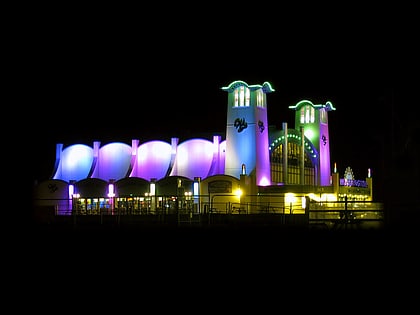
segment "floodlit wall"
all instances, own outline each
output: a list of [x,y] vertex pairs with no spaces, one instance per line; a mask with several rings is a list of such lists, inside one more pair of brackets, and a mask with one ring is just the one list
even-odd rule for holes
[[68,182],[71,180],[75,180],[77,181],[88,177],[92,166],[93,160],[93,148],[86,145],[80,144],[72,145],[57,153],[59,159],[59,163],[56,172],[53,177],[53,179],[60,179]]
[[118,142],[114,142],[106,145],[100,148],[99,151],[98,160],[92,177],[102,179],[106,181],[110,179],[118,180],[122,178],[126,177],[128,171],[130,166],[131,154],[131,147],[127,144]]
[[148,180],[154,178],[158,180],[165,177],[167,172],[170,167],[171,157],[171,146],[169,143],[162,141],[150,141],[140,145],[137,150],[136,160],[136,164],[130,177],[137,177],[142,178]]
[[213,161],[214,149],[212,142],[204,139],[192,139],[179,144],[174,166],[170,175],[173,176],[183,176],[192,179],[195,177],[207,178]]
[[100,147],[99,142],[95,142],[93,148],[86,145],[78,144],[62,149],[62,145],[58,145],[58,166],[53,179],[59,179],[67,182],[78,181],[89,178],[95,178],[107,181],[112,180],[116,181],[128,177],[135,177],[142,178],[148,181],[152,179],[158,180],[170,176],[182,176],[192,180],[197,177],[204,178],[212,175],[223,174],[226,142],[219,142],[221,137],[215,137],[213,142],[205,139],[195,138],[179,143],[175,137],[171,144],[163,141],[151,141],[138,145],[138,141],[133,140],[132,146],[125,143],[117,142],[110,143]]

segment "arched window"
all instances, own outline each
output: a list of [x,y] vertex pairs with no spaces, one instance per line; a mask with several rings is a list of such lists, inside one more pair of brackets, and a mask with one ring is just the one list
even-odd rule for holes
[[261,108],[265,107],[264,104],[264,94],[262,90],[260,89],[256,91],[256,105],[257,107],[261,107]]
[[244,86],[241,86],[234,90],[234,107],[248,107],[250,103],[250,89]]
[[301,107],[300,118],[300,123],[313,123],[315,120],[315,110],[312,106],[308,105]]

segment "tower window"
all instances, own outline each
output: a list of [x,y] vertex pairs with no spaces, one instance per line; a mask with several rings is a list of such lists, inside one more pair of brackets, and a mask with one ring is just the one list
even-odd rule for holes
[[234,107],[248,107],[250,103],[250,89],[244,86],[241,86],[234,90]]
[[308,105],[301,107],[300,118],[300,123],[313,123],[315,120],[315,110],[312,106]]
[[327,113],[325,109],[323,108],[321,109],[320,110],[320,117],[321,123],[327,123]]
[[260,89],[256,91],[256,106],[259,107],[264,107],[264,94],[262,90]]

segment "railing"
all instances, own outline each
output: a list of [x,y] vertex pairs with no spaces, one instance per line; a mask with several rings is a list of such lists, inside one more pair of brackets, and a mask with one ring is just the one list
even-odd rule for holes
[[383,228],[385,224],[385,219],[384,206],[381,202],[359,201],[330,201],[326,202],[311,202],[309,206],[309,221],[312,227],[316,227],[328,229],[366,229]]
[[378,202],[358,201],[328,201],[320,202],[310,201],[305,206],[300,203],[273,202],[247,203],[216,202],[204,202],[198,207],[185,206],[174,209],[165,207],[157,208],[152,211],[148,209],[109,208],[77,209],[68,209],[51,206],[43,206],[35,207],[35,217],[37,221],[43,223],[69,222],[73,224],[83,223],[116,224],[175,224],[179,225],[192,224],[209,225],[221,223],[226,224],[241,222],[248,224],[276,224],[280,225],[297,224],[316,229],[375,229],[384,227],[386,221],[383,204]]

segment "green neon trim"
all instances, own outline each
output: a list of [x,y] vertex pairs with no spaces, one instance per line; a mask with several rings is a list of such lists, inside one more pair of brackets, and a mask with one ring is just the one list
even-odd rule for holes
[[330,101],[328,101],[324,104],[318,104],[316,105],[311,102],[312,101],[306,100],[301,100],[295,105],[289,106],[290,109],[295,109],[297,110],[301,108],[302,106],[309,105],[315,108],[315,109],[319,109],[324,108],[328,111],[336,110],[336,109]]
[[227,86],[226,87],[222,87],[221,89],[228,92],[232,92],[237,88],[240,86],[244,86],[248,88],[252,91],[260,89],[262,89],[264,93],[268,93],[276,91],[272,88],[272,86],[269,82],[265,82],[261,85],[249,85],[245,82],[241,80],[237,80],[235,81],[234,81]]
[[[311,158],[313,164],[317,163],[316,159],[317,157],[317,151],[313,144],[312,143],[305,135],[304,138],[305,152],[307,152],[309,157]],[[302,134],[301,136],[301,132],[295,129],[288,129],[288,132],[287,137],[290,138],[290,141],[295,143],[300,144]],[[284,144],[285,135],[284,134],[284,129],[280,132],[282,133],[277,139],[273,140],[269,147],[270,152],[272,147],[275,147],[281,144]]]

